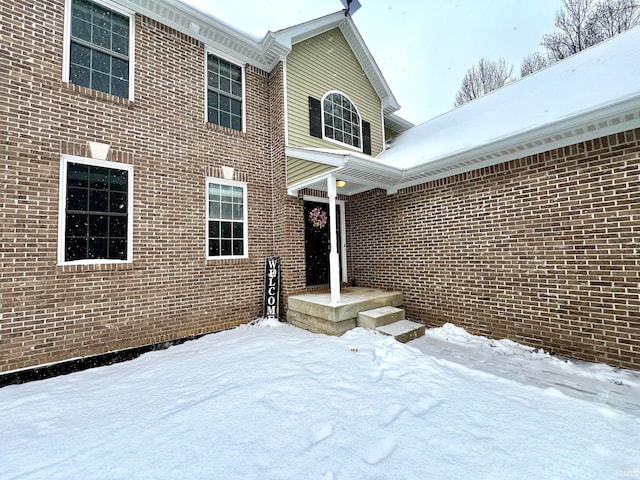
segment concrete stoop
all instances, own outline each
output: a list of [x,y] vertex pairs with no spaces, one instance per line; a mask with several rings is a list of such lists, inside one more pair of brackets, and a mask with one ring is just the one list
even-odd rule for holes
[[392,336],[398,341],[404,343],[424,335],[425,331],[425,326],[405,319],[405,310],[391,306],[381,307],[361,312],[358,315],[357,326],[365,328],[374,329],[386,335]]
[[315,333],[322,333],[332,335],[341,335],[347,331],[358,326],[358,317],[360,312],[389,307],[400,306],[404,303],[402,293],[369,288],[352,287],[343,290],[340,304],[336,305],[330,304],[330,293],[313,293],[290,296],[288,300],[287,322],[299,327]]

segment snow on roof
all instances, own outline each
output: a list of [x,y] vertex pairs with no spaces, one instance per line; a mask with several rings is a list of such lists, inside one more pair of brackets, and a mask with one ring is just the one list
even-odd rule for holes
[[640,28],[635,28],[547,68],[426,122],[407,131],[395,139],[388,150],[379,155],[376,160],[403,170],[420,167],[480,149],[487,151],[487,145],[500,142],[500,148],[504,148],[504,140],[511,138],[522,143],[525,139],[531,141],[532,134],[544,127],[555,126],[559,129],[573,119],[616,105],[640,99]]

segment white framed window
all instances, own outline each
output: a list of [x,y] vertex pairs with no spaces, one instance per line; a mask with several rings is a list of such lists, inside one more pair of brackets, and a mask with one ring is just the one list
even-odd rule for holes
[[362,132],[361,117],[356,107],[346,95],[336,91],[326,93],[322,100],[323,124],[323,138],[329,140],[337,142],[357,149],[362,151]]
[[67,155],[62,155],[60,167],[60,184],[58,246],[58,264],[76,264],[123,263],[132,262],[133,246],[133,228],[132,224],[133,212],[133,166],[114,162]]
[[245,119],[245,67],[210,50],[206,50],[206,121],[215,124],[240,131],[244,131]]
[[66,0],[65,17],[63,68],[63,81],[92,89],[116,96],[133,100],[134,66],[134,45],[135,17],[133,12],[107,0]]
[[207,177],[206,182],[206,255],[208,259],[235,258],[248,258],[247,184],[243,182]]

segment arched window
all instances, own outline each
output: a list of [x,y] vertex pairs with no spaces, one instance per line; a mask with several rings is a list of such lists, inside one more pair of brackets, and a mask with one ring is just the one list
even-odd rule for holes
[[360,116],[354,104],[344,95],[338,92],[331,92],[326,94],[322,102],[323,108],[324,137],[342,143],[361,149],[362,145],[361,120]]

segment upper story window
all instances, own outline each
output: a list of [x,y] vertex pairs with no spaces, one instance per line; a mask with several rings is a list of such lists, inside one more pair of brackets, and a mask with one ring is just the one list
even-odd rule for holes
[[247,194],[247,183],[208,177],[206,181],[207,195],[207,258],[246,258],[248,254]]
[[244,90],[243,83],[244,72],[243,67],[207,52],[207,121],[219,125],[237,130],[243,131],[243,104]]
[[63,155],[61,159],[58,255],[59,263],[112,263],[132,261],[132,218],[133,166],[114,162]]
[[323,111],[324,137],[360,149],[362,144],[361,139],[361,121],[360,116],[354,104],[344,95],[338,92],[330,92],[324,97],[322,105]]
[[87,0],[67,0],[67,22],[65,30],[65,47],[64,80],[70,83],[86,87],[119,97],[133,99],[133,50],[134,25],[133,14],[109,2],[95,2]]

